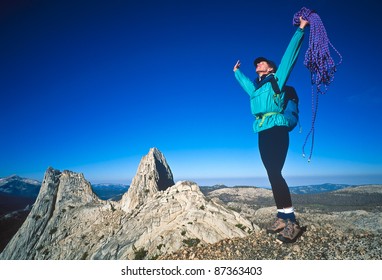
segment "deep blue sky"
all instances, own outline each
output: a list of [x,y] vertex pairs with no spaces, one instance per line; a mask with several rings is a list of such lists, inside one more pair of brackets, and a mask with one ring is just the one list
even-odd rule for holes
[[[252,61],[258,56],[265,56],[279,62],[296,28],[292,24],[293,15],[304,6],[317,11],[325,25],[330,40],[343,56],[343,61],[327,94],[321,97],[316,127],[315,148],[311,164],[301,157],[301,148],[311,123],[311,89],[309,71],[303,66],[303,58],[308,46],[309,29],[308,27],[300,56],[288,83],[296,87],[300,97],[300,114],[303,133],[299,134],[297,129],[291,133],[291,144],[283,174],[291,185],[328,182],[359,183],[382,183],[381,114],[382,100],[380,87],[381,43],[381,27],[378,1],[344,1],[322,0],[318,1],[282,0],[267,1],[219,0],[150,1],[146,0],[94,0],[88,1],[0,0],[0,105],[0,177],[16,174],[41,180],[48,166],[82,172],[89,181],[130,183],[141,158],[152,147],[156,147],[164,153],[176,179],[189,179],[201,184],[225,183],[229,185],[241,184],[266,185],[268,181],[258,179],[266,174],[260,159],[257,146],[257,135],[252,132],[252,118],[247,97],[234,78],[232,67],[239,58],[242,63],[242,71],[250,77],[256,77]],[[338,62],[338,56],[331,50],[332,57]]]

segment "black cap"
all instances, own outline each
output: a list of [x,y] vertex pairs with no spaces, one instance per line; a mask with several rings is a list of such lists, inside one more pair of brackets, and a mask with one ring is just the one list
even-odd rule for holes
[[267,63],[270,67],[274,69],[274,72],[278,71],[277,70],[277,66],[273,61],[269,60],[264,57],[259,57],[255,59],[254,62],[254,66],[256,67],[258,63],[263,61],[267,62]]

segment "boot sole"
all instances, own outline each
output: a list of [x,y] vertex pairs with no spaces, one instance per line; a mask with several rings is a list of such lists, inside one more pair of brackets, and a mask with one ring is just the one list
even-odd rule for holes
[[281,232],[284,228],[277,230],[273,230],[267,229],[266,232],[268,234],[275,234]]
[[304,230],[301,228],[300,232],[298,233],[296,237],[292,239],[286,238],[283,236],[281,234],[277,236],[277,239],[283,242],[284,243],[292,243],[296,242],[297,239],[303,234]]

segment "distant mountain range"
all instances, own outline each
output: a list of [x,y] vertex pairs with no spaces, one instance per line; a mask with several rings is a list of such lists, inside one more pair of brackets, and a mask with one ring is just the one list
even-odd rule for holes
[[346,188],[351,187],[351,185],[343,184],[337,184],[326,183],[317,185],[312,185],[296,186],[290,187],[290,192],[293,194],[313,194],[327,192],[335,191],[337,190]]
[[[21,177],[16,175],[3,178],[0,178],[0,216],[13,211],[18,211],[32,206],[39,192],[41,185],[39,181]],[[92,188],[94,192],[100,199],[117,201],[121,199],[122,195],[128,190],[129,185],[121,184],[92,184]],[[338,184],[324,183],[326,184],[313,185],[291,186],[290,190],[292,194],[315,194],[329,192],[351,187],[351,185],[343,184]],[[206,195],[215,190],[219,189],[228,188],[224,185],[216,185],[212,186],[201,186],[200,189]],[[251,188],[251,186],[235,186],[234,188],[241,188],[246,187]]]
[[4,178],[0,178],[0,194],[4,194],[21,196],[26,197],[37,197],[41,184],[39,181],[25,178],[22,178],[16,175],[14,175]]
[[[290,186],[290,192],[293,194],[314,194],[334,191],[345,188],[352,187],[352,185],[342,184],[337,184],[326,183],[322,184],[314,185]],[[201,186],[201,191],[206,195],[211,192],[215,190],[221,189],[228,188],[227,186],[219,184],[220,185],[208,186]],[[254,186],[235,186],[231,188],[251,188]],[[262,187],[260,188],[271,189],[270,187]]]
[[116,201],[120,200],[123,194],[128,191],[129,185],[119,184],[92,184],[92,188],[94,192],[100,199],[105,200],[111,200]]
[[[39,192],[41,186],[41,182],[31,179],[20,177],[16,175],[3,178],[0,178],[0,215],[5,212],[17,210],[25,208],[29,204],[33,204]],[[121,184],[92,184],[92,188],[94,192],[100,199],[117,201],[121,199],[122,195],[128,190],[129,185]],[[352,185],[342,184],[338,184],[324,183],[326,184],[313,185],[291,186],[290,190],[292,194],[314,194],[333,191],[350,187]],[[213,186],[201,186],[201,191],[206,195],[212,191],[228,187],[224,185],[215,185]],[[253,187],[251,186],[235,186],[234,188]]]
[[14,211],[23,209],[29,206],[32,206],[38,194],[40,189],[41,183],[35,180],[28,179],[24,178],[14,175],[4,178],[0,178],[0,217],[4,214]]

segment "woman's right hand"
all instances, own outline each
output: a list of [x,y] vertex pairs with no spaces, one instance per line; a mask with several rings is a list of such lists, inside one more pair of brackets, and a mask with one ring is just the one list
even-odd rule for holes
[[304,29],[308,24],[309,26],[309,21],[305,20],[304,20],[302,16],[300,16],[300,26],[298,26],[302,29]]

